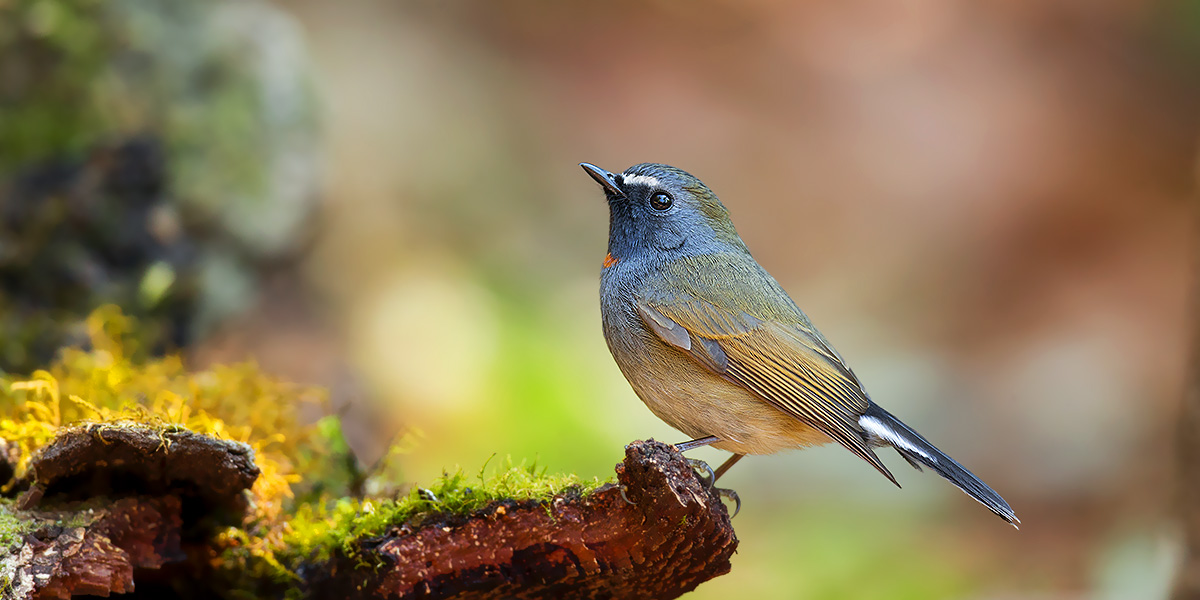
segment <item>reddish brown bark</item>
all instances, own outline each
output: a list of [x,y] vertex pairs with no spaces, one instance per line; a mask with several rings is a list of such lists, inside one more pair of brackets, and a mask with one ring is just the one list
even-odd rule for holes
[[[355,540],[356,554],[300,567],[297,582],[308,597],[391,598],[674,598],[731,569],[729,560],[738,545],[725,507],[716,492],[704,487],[687,461],[671,446],[649,440],[628,445],[625,461],[616,467],[620,485],[607,485],[587,495],[569,493],[544,501],[501,501],[471,515],[425,516],[419,524],[397,523],[384,536]],[[147,427],[119,429],[80,428],[66,432],[36,457],[33,483],[24,505],[46,504],[55,510],[18,510],[16,516],[33,530],[15,548],[0,548],[0,579],[10,581],[5,598],[64,598],[79,594],[102,595],[134,591],[134,577],[185,559],[179,535],[193,511],[229,506],[256,474],[251,455],[244,446],[188,433],[163,434]],[[184,588],[199,597],[217,583],[184,568],[191,583]],[[127,496],[107,503],[92,501],[91,509],[67,501],[74,497],[101,497],[115,492]],[[237,584],[263,588],[266,597],[282,595],[278,581],[251,580]]]
[[190,522],[219,513],[239,520],[245,494],[259,473],[248,445],[183,431],[165,432],[160,428],[126,424],[81,426],[65,430],[35,456],[24,484],[29,487],[13,508],[5,507],[28,533],[10,546],[0,549],[0,597],[7,599],[67,598],[73,595],[104,595],[134,591],[135,569],[154,569],[186,559],[180,540],[187,512]]
[[[180,547],[181,503],[177,497],[168,496],[160,498],[134,497],[121,499],[101,508],[44,512],[32,511],[21,516],[28,522],[45,522],[45,526],[25,537],[24,543],[2,557],[0,567],[11,586],[4,594],[4,598],[68,598],[74,595],[106,595],[134,591],[134,568],[160,568],[164,563],[183,557]],[[76,526],[55,525],[65,520],[81,523]]]
[[504,599],[508,598],[675,598],[705,581],[728,572],[737,543],[726,509],[715,491],[704,488],[687,462],[672,446],[652,441],[629,444],[625,462],[617,466],[618,478],[632,504],[622,499],[619,486],[606,486],[584,497],[556,497],[547,504],[503,502],[464,520],[436,522],[412,530],[402,524],[384,536],[358,543],[364,555],[384,561],[385,569],[357,569],[347,560],[313,570],[321,574],[312,586],[311,597]]

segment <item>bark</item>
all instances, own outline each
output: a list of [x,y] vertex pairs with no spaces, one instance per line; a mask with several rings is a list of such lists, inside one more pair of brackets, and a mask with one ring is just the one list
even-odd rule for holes
[[233,515],[236,523],[245,507],[244,491],[252,485],[259,472],[249,445],[183,431],[165,431],[159,427],[124,424],[80,426],[66,429],[36,455],[23,486],[27,488],[14,505],[0,505],[0,516],[12,527],[15,521],[22,533],[15,542],[0,548],[0,599],[68,598],[74,595],[107,595],[134,591],[136,569],[156,569],[188,559],[180,538],[199,520],[218,515]]
[[213,508],[240,510],[245,502],[241,491],[249,488],[259,474],[252,449],[245,444],[198,434],[186,430],[169,432],[152,427],[133,425],[91,425],[68,428],[34,458],[30,472],[32,487],[20,500],[20,509],[31,509],[46,495],[71,499],[86,499],[100,496],[157,495],[180,489]]
[[[461,599],[603,598],[660,599],[679,597],[705,581],[728,572],[737,543],[727,510],[716,491],[706,488],[676,448],[653,440],[629,444],[624,462],[616,466],[619,484],[608,484],[587,495],[568,493],[545,500],[502,500],[471,514],[422,515],[417,521],[395,523],[381,536],[351,541],[355,552],[337,554],[330,560],[301,565],[287,585],[306,597]],[[248,446],[186,432],[165,433],[152,427],[120,426],[70,428],[36,456],[30,486],[16,506],[3,507],[23,525],[19,542],[0,550],[0,597],[26,599],[133,592],[136,576],[142,585],[162,584],[163,577],[185,582],[171,589],[185,597],[206,597],[212,593],[261,591],[261,597],[283,597],[279,580],[239,579],[231,591],[228,583],[208,576],[213,510],[232,517],[225,507],[238,506],[258,472]],[[168,566],[171,572],[146,571]],[[197,528],[200,518],[210,526]]]
[[[20,515],[28,523],[41,521],[44,525],[25,537],[22,544],[13,549],[0,549],[0,581],[9,582],[0,595],[7,599],[50,598],[66,599],[74,595],[94,595],[107,596],[111,593],[126,593],[134,590],[134,568],[158,568],[171,561],[184,558],[180,547],[181,503],[176,496],[124,498],[101,508],[49,511],[32,511]],[[61,522],[79,522],[77,526],[62,526]]]
[[704,488],[683,456],[671,446],[651,440],[628,445],[625,461],[617,466],[618,479],[632,505],[622,499],[619,485],[608,485],[584,497],[556,497],[547,503],[501,502],[464,520],[431,523],[414,530],[402,524],[382,537],[357,542],[364,559],[383,562],[384,568],[357,568],[348,558],[314,568],[309,597],[460,599],[606,598],[661,599],[678,597],[705,581],[728,572],[737,541],[726,508],[715,491]]

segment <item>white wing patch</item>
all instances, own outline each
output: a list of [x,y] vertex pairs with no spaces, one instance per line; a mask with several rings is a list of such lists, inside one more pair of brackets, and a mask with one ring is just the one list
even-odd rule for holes
[[863,416],[859,418],[858,422],[861,427],[873,436],[885,441],[893,446],[919,455],[927,459],[936,463],[936,459],[925,451],[913,444],[875,417],[871,416]]

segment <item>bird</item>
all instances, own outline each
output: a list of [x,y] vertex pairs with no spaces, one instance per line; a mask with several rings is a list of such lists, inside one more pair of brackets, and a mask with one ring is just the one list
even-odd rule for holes
[[665,164],[643,163],[616,174],[586,162],[579,165],[602,187],[609,207],[609,238],[601,272],[600,297],[603,333],[614,360],[637,395],[657,417],[693,439],[675,445],[681,452],[708,445],[734,454],[714,472],[709,467],[710,485],[746,454],[761,455],[836,442],[864,460],[899,488],[898,482],[874,451],[889,446],[920,472],[922,465],[937,473],[1016,528],[1019,522],[1012,508],[997,492],[929,441],[873,401],[846,362],[773,277],[754,258],[734,227],[728,210],[709,187],[690,173]]

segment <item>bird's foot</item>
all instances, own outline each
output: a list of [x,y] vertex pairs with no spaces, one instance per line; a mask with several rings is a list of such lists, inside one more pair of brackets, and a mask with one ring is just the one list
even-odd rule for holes
[[715,488],[712,490],[717,493],[719,497],[727,498],[735,502],[735,511],[730,517],[730,519],[735,518],[740,511],[741,505],[741,501],[739,496],[735,490],[726,488]]
[[626,494],[626,486],[622,484],[619,487],[619,494],[623,501],[625,501],[627,504],[636,506],[636,504],[629,499]]
[[699,459],[693,459],[689,458],[688,461],[698,478],[704,485],[706,490],[711,489],[716,480],[717,476],[711,466],[704,461]]

